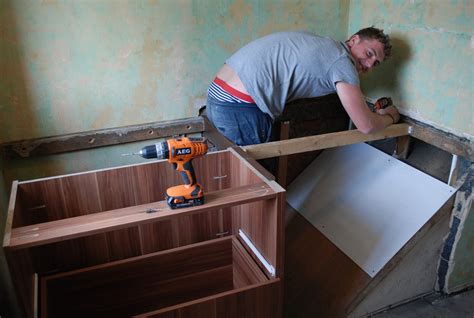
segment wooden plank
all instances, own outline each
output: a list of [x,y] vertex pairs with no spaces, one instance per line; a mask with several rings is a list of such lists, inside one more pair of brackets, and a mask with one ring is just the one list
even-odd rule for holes
[[412,136],[425,142],[441,149],[449,153],[464,157],[470,161],[474,161],[474,149],[473,145],[474,141],[467,139],[469,138],[460,137],[450,133],[442,131],[426,124],[404,116],[403,121],[413,127]]
[[233,289],[232,268],[232,238],[228,237],[177,249],[156,253],[79,270],[45,277],[42,281],[42,289],[45,300],[42,307],[42,317],[124,317],[177,304]]
[[[288,166],[288,156],[280,156],[278,159],[278,167],[276,179],[279,184],[283,187],[286,187],[286,183]],[[279,140],[285,140],[289,139],[289,137],[290,121],[283,121],[280,125],[280,133]]]
[[[265,183],[259,183],[208,193],[206,196],[206,203],[201,206],[185,208],[174,210],[170,209],[165,201],[161,201],[153,203],[108,211],[66,219],[16,228],[12,230],[10,245],[6,248],[15,249],[36,246],[89,235],[163,220],[175,217],[204,212],[227,207],[238,204],[242,204],[269,199],[275,197],[275,192],[270,186]],[[156,209],[155,213],[145,213],[149,208]]]
[[165,121],[136,125],[98,130],[57,136],[34,139],[5,143],[0,146],[2,153],[11,158],[20,157],[24,158],[33,156],[54,154],[81,150],[126,143],[154,139],[183,134],[201,133],[204,129],[204,123],[202,117],[193,117],[193,118]]
[[[233,155],[237,159],[229,160],[232,168],[232,177],[240,179],[231,181],[232,185],[236,186],[242,184],[239,182],[248,182],[248,180],[273,180],[276,178],[257,162],[255,158],[254,158],[241,147],[234,146],[236,147],[228,148],[228,149]],[[246,181],[241,180],[245,179]]]
[[17,196],[18,185],[18,181],[13,181],[11,190],[10,195],[9,203],[7,212],[7,216],[5,224],[5,229],[4,233],[3,246],[8,246],[10,243],[11,232],[13,224],[14,213]]
[[266,318],[281,317],[280,309],[282,305],[278,303],[278,296],[281,284],[280,279],[269,281],[255,285],[249,286],[188,302],[135,316],[135,318],[143,318],[147,317],[160,318],[194,318],[198,317],[209,318],[218,318],[222,317],[231,318]]
[[249,155],[255,159],[261,159],[274,157],[317,150],[341,146],[369,141],[401,136],[409,134],[410,125],[406,124],[396,124],[390,126],[383,130],[373,134],[364,134],[357,130],[352,130],[313,136],[292,139],[242,147]]

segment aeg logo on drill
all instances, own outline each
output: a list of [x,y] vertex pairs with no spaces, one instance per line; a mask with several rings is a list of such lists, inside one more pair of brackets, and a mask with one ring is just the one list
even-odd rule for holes
[[191,148],[178,148],[176,151],[176,155],[186,155],[191,154]]

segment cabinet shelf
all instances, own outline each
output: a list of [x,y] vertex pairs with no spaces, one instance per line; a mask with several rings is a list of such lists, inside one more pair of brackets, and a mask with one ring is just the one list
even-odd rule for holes
[[[11,250],[43,245],[74,238],[82,237],[113,230],[167,219],[181,215],[200,213],[212,210],[220,209],[237,204],[243,204],[273,198],[277,195],[267,183],[260,183],[217,191],[206,194],[206,204],[199,206],[185,208],[173,210],[167,205],[166,201],[160,201],[147,204],[102,212],[54,221],[26,226],[13,229],[9,240],[8,246]],[[147,209],[153,209],[157,212],[147,213]]]

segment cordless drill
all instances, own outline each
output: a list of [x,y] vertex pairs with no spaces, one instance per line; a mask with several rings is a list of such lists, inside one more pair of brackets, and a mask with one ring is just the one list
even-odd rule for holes
[[199,157],[207,153],[208,149],[206,138],[201,138],[179,137],[144,147],[136,154],[146,159],[166,159],[173,164],[174,169],[181,172],[184,184],[168,188],[166,192],[166,200],[169,206],[173,209],[200,205],[204,204],[204,198],[202,186],[197,183],[192,161],[194,158]]

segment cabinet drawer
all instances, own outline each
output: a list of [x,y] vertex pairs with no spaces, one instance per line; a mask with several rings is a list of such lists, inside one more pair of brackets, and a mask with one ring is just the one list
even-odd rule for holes
[[[223,238],[147,255],[54,275],[45,276],[40,279],[41,289],[40,297],[41,317],[125,317],[136,315],[159,317],[166,312],[193,312],[196,306],[216,307],[217,311],[231,309],[233,304],[249,301],[254,293],[261,299],[268,299],[265,303],[255,302],[253,309],[267,311],[274,307],[271,303],[279,299],[272,294],[278,295],[279,284],[274,286],[268,286],[269,280],[253,260],[234,235]],[[229,314],[241,307],[237,305]],[[259,309],[262,305],[269,308]],[[273,280],[277,284],[280,280]]]

